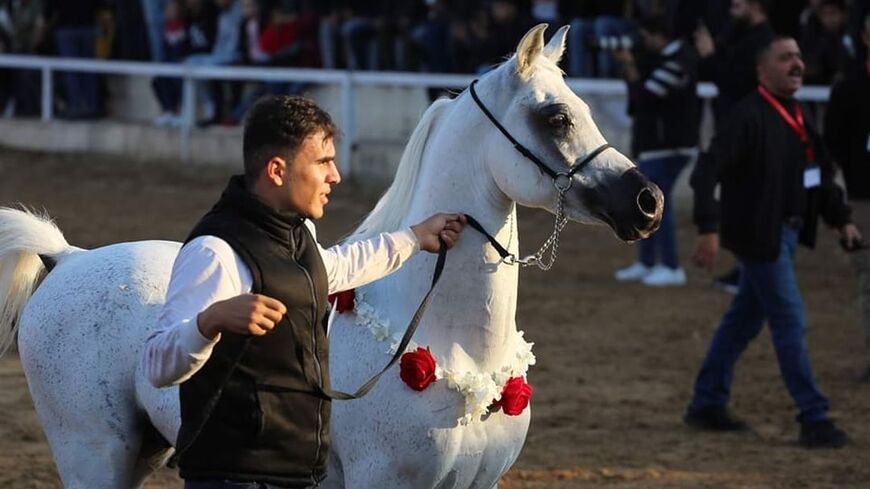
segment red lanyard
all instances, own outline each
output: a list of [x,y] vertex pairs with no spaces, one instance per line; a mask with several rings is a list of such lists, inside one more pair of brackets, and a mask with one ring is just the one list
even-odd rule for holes
[[804,119],[800,106],[796,101],[794,105],[796,117],[793,117],[773,95],[763,86],[759,84],[758,90],[761,95],[780,115],[789,126],[797,135],[805,147],[806,163],[815,163],[815,154],[805,126]]

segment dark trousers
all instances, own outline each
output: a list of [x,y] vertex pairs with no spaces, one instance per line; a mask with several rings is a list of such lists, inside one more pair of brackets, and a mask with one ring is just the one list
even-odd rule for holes
[[163,112],[169,112],[178,113],[180,108],[182,95],[182,80],[178,78],[158,77],[152,81],[152,87],[158,100]]
[[639,170],[660,188],[663,193],[665,205],[659,230],[647,239],[641,240],[638,246],[639,261],[649,267],[660,263],[672,269],[679,268],[676,222],[671,197],[674,184],[682,170],[690,160],[691,156],[683,155],[672,155],[663,157],[642,158],[639,162]]
[[806,339],[806,318],[794,270],[793,255],[797,245],[798,233],[794,228],[783,225],[779,257],[774,261],[760,261],[740,259],[741,275],[738,291],[716,331],[696,381],[691,408],[696,409],[726,405],[729,399],[735,364],[748,345],[760,332],[766,319],[769,323],[773,342],[783,380],[799,411],[798,420],[802,422],[826,420],[829,402],[816,386],[811,368]]
[[[71,115],[94,115],[99,108],[99,87],[97,75],[92,73],[70,72],[64,72],[63,77],[65,90],[69,105],[69,111]],[[96,49],[97,29],[93,27],[81,27],[79,28],[66,28],[58,29],[55,34],[56,48],[61,57],[95,59]]]

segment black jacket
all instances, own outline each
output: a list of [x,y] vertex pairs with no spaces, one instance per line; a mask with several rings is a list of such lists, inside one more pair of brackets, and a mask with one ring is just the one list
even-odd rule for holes
[[843,80],[833,87],[826,114],[825,125],[825,140],[832,155],[843,171],[847,191],[850,199],[863,200],[870,200],[870,77],[867,66],[862,63],[859,69],[854,70]]
[[[252,292],[273,297],[287,306],[287,313],[267,336],[251,337],[224,333],[204,367],[180,386],[182,424],[178,438],[182,450],[179,460],[181,476],[186,479],[212,479],[266,483],[291,488],[315,485],[325,477],[329,443],[330,402],[322,393],[329,388],[327,332],[326,328],[328,280],[316,243],[298,214],[277,212],[258,200],[244,189],[242,177],[233,177],[219,202],[196,226],[187,240],[207,234],[226,240],[250,269],[253,279]],[[214,408],[209,412],[207,406],[221,387]]]
[[[822,185],[809,190],[804,189],[803,180],[804,170],[807,165],[804,145],[775,109],[766,102],[757,92],[753,92],[738,105],[722,129],[715,137],[707,153],[701,156],[691,177],[695,200],[694,219],[700,233],[720,231],[722,245],[740,257],[759,260],[775,260],[779,254],[782,224],[789,214],[798,212],[803,221],[799,242],[810,247],[814,246],[819,214],[831,225],[839,227],[849,222],[850,210],[844,201],[842,190],[834,184],[832,167],[820,139],[807,120],[806,125],[821,167]],[[714,187],[720,183],[721,205],[714,200]]]
[[637,155],[644,151],[681,148],[693,148],[697,146],[699,133],[699,101],[696,94],[697,80],[698,58],[693,48],[683,41],[676,40],[669,43],[650,65],[650,69],[644,70],[640,80],[629,84],[629,100],[628,113],[633,116],[632,139],[632,153]]

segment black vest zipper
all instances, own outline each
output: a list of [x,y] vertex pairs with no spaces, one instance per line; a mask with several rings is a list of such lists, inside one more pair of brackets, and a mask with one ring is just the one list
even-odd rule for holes
[[[312,300],[312,337],[313,351],[318,379],[321,389],[324,384],[323,380],[322,369],[320,362],[317,345],[317,337],[318,319],[317,314],[318,304],[316,291],[313,280],[308,270],[300,265],[292,253],[291,254],[293,261],[304,273],[308,282]],[[322,447],[322,428],[323,424],[322,417],[323,398],[318,401],[317,415],[316,446],[314,459],[312,465],[311,479],[313,484],[317,485],[316,478],[314,472]],[[294,249],[297,249],[297,245],[291,231],[291,238],[294,242]]]

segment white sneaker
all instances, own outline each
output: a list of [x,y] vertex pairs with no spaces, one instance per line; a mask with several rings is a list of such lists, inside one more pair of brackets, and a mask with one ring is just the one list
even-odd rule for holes
[[646,276],[654,269],[639,262],[635,262],[631,266],[616,271],[614,275],[616,280],[622,282],[643,280],[642,279]]
[[685,273],[681,267],[675,269],[662,265],[657,265],[652,268],[651,272],[644,276],[641,280],[644,285],[658,287],[677,286],[681,286],[685,285],[687,281]]
[[182,116],[180,115],[171,114],[170,119],[169,117],[168,127],[175,128],[181,128],[183,125],[184,121]]
[[154,119],[153,124],[158,127],[167,127],[170,125],[173,115],[172,113],[168,112],[164,112]]

